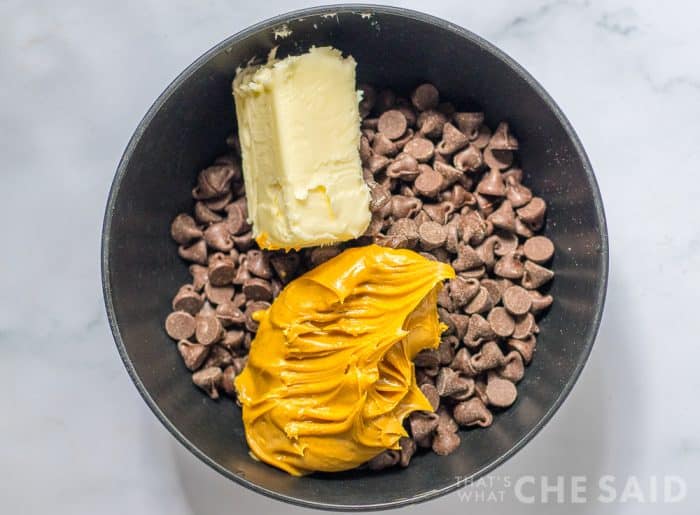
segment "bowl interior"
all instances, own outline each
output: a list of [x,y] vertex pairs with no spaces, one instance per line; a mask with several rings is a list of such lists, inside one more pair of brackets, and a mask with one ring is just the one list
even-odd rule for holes
[[[120,166],[107,208],[103,247],[104,283],[109,316],[125,363],[145,399],[168,428],[198,456],[228,476],[268,494],[311,506],[342,509],[390,507],[433,497],[456,487],[458,479],[472,478],[494,467],[516,450],[541,427],[568,392],[585,361],[596,333],[608,273],[605,228],[599,195],[587,161],[567,122],[534,81],[509,59],[473,35],[447,23],[417,13],[366,7],[335,9],[333,15],[319,8],[263,23],[225,41],[197,61],[172,84],[150,110],[131,141]],[[519,387],[519,399],[513,407],[497,415],[490,428],[461,432],[462,446],[447,458],[428,453],[416,457],[409,468],[373,473],[359,471],[330,476],[293,477],[249,458],[238,408],[228,401],[212,402],[195,388],[175,348],[162,328],[173,294],[190,277],[169,236],[169,224],[175,214],[192,209],[191,191],[198,171],[225,150],[225,137],[234,130],[235,119],[229,86],[237,68],[253,57],[263,57],[277,44],[281,54],[300,51],[312,45],[332,45],[357,58],[359,80],[406,91],[421,81],[432,81],[459,110],[482,108],[490,125],[507,119],[521,143],[519,158],[529,186],[549,203],[546,233],[555,243],[557,251],[553,266],[557,276],[551,290],[556,302],[542,321],[536,356]],[[285,23],[292,34],[276,40],[275,30]]]

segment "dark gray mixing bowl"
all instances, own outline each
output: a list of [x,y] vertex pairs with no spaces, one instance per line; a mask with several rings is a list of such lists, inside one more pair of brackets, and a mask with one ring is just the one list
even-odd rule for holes
[[[221,42],[186,69],[156,101],[137,128],[118,167],[106,209],[102,245],[103,288],[109,320],[122,360],[143,398],[168,430],[200,459],[224,475],[263,494],[302,505],[330,509],[374,509],[394,507],[438,497],[460,486],[457,478],[478,478],[509,458],[542,428],[570,392],[586,361],[594,341],[603,308],[608,269],[608,249],[603,207],[591,166],[574,131],[555,103],[527,72],[505,54],[473,34],[446,21],[404,9],[354,5],[298,11],[257,24]],[[234,127],[235,116],[229,87],[236,68],[255,56],[265,56],[274,45],[280,45],[280,53],[297,52],[314,45],[332,45],[357,58],[359,80],[406,90],[423,80],[435,83],[442,94],[461,108],[479,106],[485,111],[489,123],[508,119],[521,144],[520,158],[528,185],[549,204],[546,232],[558,248],[553,266],[557,275],[551,289],[556,301],[541,325],[537,354],[519,387],[519,399],[513,407],[497,415],[490,428],[461,432],[462,446],[447,458],[430,453],[416,457],[408,468],[372,473],[364,471],[296,478],[249,458],[239,411],[230,401],[212,402],[196,388],[162,325],[177,287],[188,280],[188,272],[168,234],[173,215],[191,208],[190,192],[198,171],[225,150],[225,139]],[[275,30],[286,24],[292,35],[275,40]]]

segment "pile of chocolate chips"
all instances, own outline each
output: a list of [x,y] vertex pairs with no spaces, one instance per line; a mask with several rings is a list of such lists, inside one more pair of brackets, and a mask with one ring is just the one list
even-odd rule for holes
[[458,276],[446,284],[438,298],[440,319],[448,326],[437,350],[423,350],[415,359],[417,382],[436,412],[414,412],[406,422],[411,438],[401,438],[401,451],[388,450],[367,463],[371,470],[397,465],[406,466],[418,448],[430,448],[439,455],[451,454],[460,444],[459,427],[487,427],[493,422],[493,411],[510,407],[517,398],[516,384],[521,380],[536,348],[537,318],[552,304],[552,297],[540,291],[553,279],[553,272],[545,267],[555,251],[550,239],[535,234],[544,226],[546,203],[522,184],[522,173],[514,157],[519,145],[506,123],[500,123],[492,133],[481,112],[458,112],[450,102],[441,102],[438,90],[431,84],[420,84],[407,99],[363,85],[361,153],[364,176],[371,192],[372,221],[364,237],[343,244],[288,252],[260,250],[251,236],[240,164],[240,148],[235,134],[227,140],[232,151],[201,172],[192,194],[195,201],[193,215],[179,214],[172,223],[171,234],[182,258],[190,262],[191,282],[181,287],[173,300],[173,311],[166,320],[166,331],[174,340],[195,384],[217,399],[221,391],[235,399],[233,380],[243,368],[258,325],[251,316],[255,311],[267,308],[286,283],[351,246],[371,244],[416,250],[428,258],[452,264]]

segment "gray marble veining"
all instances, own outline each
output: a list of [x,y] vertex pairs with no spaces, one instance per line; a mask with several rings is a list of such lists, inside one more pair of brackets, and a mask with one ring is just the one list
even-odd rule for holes
[[[0,147],[4,169],[0,174],[0,212],[3,225],[0,284],[0,377],[3,384],[0,424],[0,509],[3,513],[198,514],[308,512],[261,497],[222,478],[191,456],[162,428],[140,399],[119,360],[106,323],[99,284],[99,238],[104,204],[117,161],[137,122],[168,82],[206,49],[238,29],[283,11],[304,7],[306,2],[134,1],[76,0],[69,2],[3,0],[0,4]],[[610,232],[612,268],[606,312],[596,346],[581,379],[561,410],[534,441],[495,473],[496,482],[525,475],[598,478],[611,473],[622,483],[632,474],[646,487],[652,476],[677,475],[687,483],[685,500],[662,506],[649,503],[589,501],[565,506],[569,513],[692,513],[700,509],[700,417],[697,413],[700,351],[695,341],[700,280],[700,175],[697,169],[700,128],[700,40],[696,26],[700,10],[696,2],[538,0],[477,2],[445,0],[433,2],[406,1],[399,4],[441,16],[479,33],[512,55],[541,82],[568,115],[590,155],[604,196]],[[563,508],[555,502],[525,504],[511,496],[500,502],[465,501],[455,493],[430,503],[403,512],[558,513]]]

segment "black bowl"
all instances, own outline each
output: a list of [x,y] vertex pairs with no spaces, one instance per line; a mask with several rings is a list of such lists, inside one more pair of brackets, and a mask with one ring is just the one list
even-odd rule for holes
[[[260,23],[221,42],[186,69],[156,101],[137,128],[118,167],[106,210],[102,243],[103,288],[109,320],[122,360],[143,398],[169,431],[199,458],[224,475],[263,494],[297,504],[326,509],[374,509],[394,507],[438,497],[486,473],[514,454],[542,428],[570,392],[589,355],[601,319],[608,272],[608,249],[603,207],[591,166],[574,131],[558,107],[537,82],[514,61],[481,38],[446,21],[404,9],[355,5],[297,11]],[[196,388],[162,326],[177,287],[188,280],[188,272],[168,234],[173,215],[191,208],[190,194],[197,172],[225,150],[225,140],[236,122],[229,88],[236,69],[255,56],[263,58],[274,45],[280,45],[280,53],[299,52],[313,45],[332,45],[357,58],[359,80],[406,91],[421,81],[434,82],[442,94],[461,108],[482,107],[490,123],[508,119],[522,146],[519,155],[528,185],[549,203],[546,233],[558,247],[553,267],[557,275],[551,289],[556,301],[540,325],[537,355],[519,386],[519,401],[498,416],[490,428],[461,432],[462,446],[447,458],[430,453],[416,457],[410,467],[375,473],[361,471],[296,478],[249,458],[239,411],[232,403],[210,401]],[[275,31],[284,25],[293,32],[287,38],[276,38]]]

